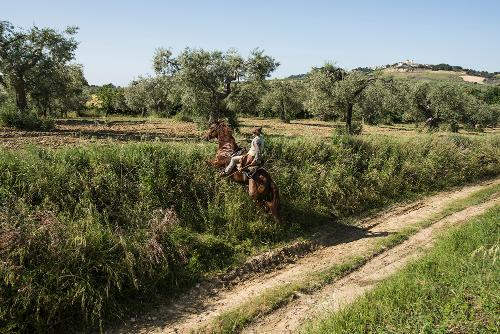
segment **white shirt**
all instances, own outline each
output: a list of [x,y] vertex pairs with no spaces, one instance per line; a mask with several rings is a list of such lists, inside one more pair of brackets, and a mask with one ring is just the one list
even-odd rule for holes
[[264,142],[262,135],[258,136],[255,136],[252,141],[251,144],[250,150],[249,150],[248,154],[254,157],[255,160],[258,161],[263,150]]

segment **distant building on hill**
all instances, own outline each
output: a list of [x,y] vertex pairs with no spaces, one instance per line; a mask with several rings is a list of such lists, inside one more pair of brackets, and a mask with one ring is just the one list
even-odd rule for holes
[[412,71],[422,66],[412,60],[405,60],[407,61],[402,61],[397,63],[394,67],[397,71],[403,72],[407,72]]

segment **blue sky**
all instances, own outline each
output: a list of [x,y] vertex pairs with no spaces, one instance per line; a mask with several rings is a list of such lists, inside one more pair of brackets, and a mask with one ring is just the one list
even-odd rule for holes
[[279,77],[308,72],[312,66],[318,66],[327,61],[332,61],[345,68],[379,65],[410,59],[420,63],[447,63],[481,70],[500,71],[500,1],[492,0],[460,1],[324,1],[320,0],[298,1],[259,0],[249,1],[190,0],[180,1],[104,1],[80,1],[0,0],[0,19],[9,21],[18,26],[28,27],[34,24],[61,29],[73,24],[80,28],[77,38],[80,42],[75,61],[83,64],[86,76],[90,84],[112,83],[125,86],[136,76],[151,73],[151,58],[156,47],[170,47],[177,52],[188,46],[224,50],[234,46],[244,55],[258,46],[282,63],[273,76]]

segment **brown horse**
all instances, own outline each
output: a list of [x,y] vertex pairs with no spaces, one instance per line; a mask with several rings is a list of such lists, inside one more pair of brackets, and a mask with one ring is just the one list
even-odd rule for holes
[[[283,223],[280,213],[280,206],[279,191],[277,186],[267,171],[260,167],[250,178],[242,171],[237,170],[228,176],[233,180],[242,184],[248,185],[249,193],[250,197],[255,201],[266,206],[278,223]],[[237,151],[242,150],[238,146],[232,134],[231,128],[224,121],[216,121],[211,124],[209,129],[203,137],[206,141],[214,138],[218,138],[218,149],[214,160],[209,161],[210,165],[216,168],[223,169],[229,164],[232,154]],[[242,161],[243,166],[248,165],[247,156]]]

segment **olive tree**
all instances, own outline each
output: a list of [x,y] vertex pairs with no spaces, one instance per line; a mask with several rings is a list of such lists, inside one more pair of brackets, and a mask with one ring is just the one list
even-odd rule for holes
[[74,36],[77,30],[77,27],[68,27],[64,31],[60,32],[50,28],[40,28],[35,26],[26,30],[14,27],[10,22],[4,21],[0,21],[0,71],[2,74],[2,82],[9,84],[15,92],[17,109],[24,112],[28,107],[28,101],[27,99],[29,87],[33,87],[37,85],[37,80],[41,77],[33,76],[37,66],[45,68],[57,68],[67,63],[74,58],[74,52],[77,46]]
[[303,112],[304,108],[303,99],[304,101],[302,88],[299,83],[289,80],[274,80],[271,85],[267,94],[263,97],[260,108],[265,115],[268,114],[279,117],[284,122],[288,122],[297,117],[297,115]]
[[413,106],[412,100],[410,94],[410,87],[404,80],[392,81],[376,80],[365,89],[362,94],[359,106],[364,122],[371,124],[377,124],[381,123],[386,124],[400,123],[407,120],[408,114]]
[[346,129],[348,133],[352,133],[353,127],[352,128],[353,112],[355,104],[360,102],[364,90],[378,78],[366,75],[357,71],[346,72],[341,79],[335,82],[333,89],[333,95],[334,97],[333,102],[336,108],[343,114],[346,124]]
[[343,78],[346,74],[346,72],[340,68],[336,67],[333,64],[327,63],[322,67],[314,68],[308,73],[306,81],[307,93],[307,97],[305,103],[307,109],[315,116],[322,120],[337,119],[340,115],[336,108],[334,92],[335,83]]
[[436,128],[441,124],[448,124],[448,128],[452,131],[458,131],[459,124],[466,124],[472,126],[484,123],[479,121],[478,117],[482,112],[487,113],[484,105],[485,103],[468,92],[465,85],[454,83],[450,81],[442,81],[444,82],[431,83],[427,82],[415,84],[414,93],[414,101],[417,107],[416,110],[415,120],[425,121],[425,124],[430,128]]
[[169,78],[162,76],[146,77],[140,77],[132,82],[124,91],[126,104],[132,110],[139,113],[144,117],[146,113],[167,114],[172,114],[173,106],[171,99],[172,82]]
[[175,60],[177,67],[174,78],[180,92],[180,100],[185,111],[201,116],[209,121],[223,116],[228,117],[230,121],[234,121],[234,113],[227,106],[228,98],[240,81],[251,82],[263,82],[280,64],[271,57],[266,55],[259,49],[252,50],[248,58],[244,59],[236,50],[232,49],[225,52],[217,51],[208,51],[201,49],[192,49],[186,48]]
[[347,71],[328,63],[320,68],[314,68],[308,75],[308,97],[306,105],[310,109],[312,113],[323,119],[328,119],[335,118],[342,116],[345,120],[348,133],[352,133],[352,125],[354,106],[362,101],[362,94],[367,87],[372,83],[376,81],[379,77],[375,75],[367,75],[359,71]]
[[242,114],[256,116],[259,114],[259,106],[264,96],[269,89],[269,84],[264,81],[259,81],[257,82],[245,82],[240,84],[233,88],[231,94],[226,99],[226,107],[232,112],[236,114]]
[[29,95],[39,113],[45,116],[56,111],[63,115],[67,115],[68,110],[80,110],[84,104],[83,90],[88,84],[83,74],[83,70],[81,65],[74,64],[54,66],[50,65],[46,67],[41,64],[33,70],[32,76],[33,80],[29,82]]

